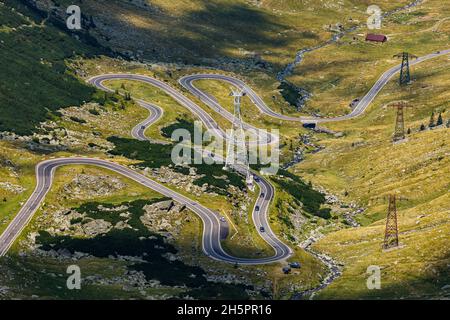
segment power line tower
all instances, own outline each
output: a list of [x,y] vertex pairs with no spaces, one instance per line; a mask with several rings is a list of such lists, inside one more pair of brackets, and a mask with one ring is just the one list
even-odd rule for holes
[[243,169],[243,173],[246,178],[246,183],[248,188],[253,191],[254,187],[253,176],[250,171],[248,157],[246,139],[241,116],[241,98],[246,95],[245,91],[232,89],[230,96],[234,97],[234,115],[233,124],[230,137],[228,137],[229,141],[228,145],[225,165],[223,169],[225,170],[236,169],[238,166]]
[[396,202],[397,198],[395,194],[389,194],[389,201],[388,212],[386,222],[385,235],[384,240],[383,249],[389,249],[394,247],[398,247],[399,242],[398,241],[398,232],[397,215]]
[[409,84],[411,80],[410,71],[410,66],[409,62],[410,58],[416,58],[417,60],[417,56],[410,54],[407,52],[403,52],[395,55],[394,56],[394,57],[403,59],[402,60],[402,61],[400,73],[400,78],[399,82],[401,86]]
[[388,105],[389,107],[393,107],[397,109],[395,128],[393,136],[393,141],[395,142],[406,139],[405,138],[405,134],[404,115],[404,108],[406,107],[410,107],[412,106],[403,101],[400,102],[395,102]]

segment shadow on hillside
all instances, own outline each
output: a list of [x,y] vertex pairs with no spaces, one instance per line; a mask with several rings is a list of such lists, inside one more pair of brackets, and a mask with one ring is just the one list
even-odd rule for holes
[[[95,20],[108,19],[108,26],[110,30],[119,29],[123,32],[117,34],[109,31],[110,43],[118,43],[123,49],[138,50],[144,51],[144,57],[167,61],[178,58],[188,63],[201,62],[203,58],[233,57],[229,50],[241,48],[258,51],[263,49],[263,44],[268,43],[277,47],[285,47],[290,43],[290,39],[283,37],[278,33],[290,30],[290,26],[280,23],[276,17],[244,5],[234,4],[225,4],[218,1],[205,1],[200,9],[193,9],[180,16],[174,17],[159,9],[151,10],[139,10],[135,7],[127,4],[110,4],[110,11],[113,15],[109,17],[98,15],[93,12],[94,5],[87,5]],[[123,21],[126,16],[130,17],[130,21]],[[136,22],[148,20],[149,24]],[[124,42],[119,42],[120,38]]]
[[416,276],[417,269],[411,268],[409,276],[411,280],[392,285],[385,286],[381,291],[382,295],[372,292],[373,296],[369,294],[368,298],[380,297],[390,299],[441,299],[445,297],[447,300],[450,296],[450,288],[447,287],[450,283],[450,269],[447,267],[450,260],[450,252],[449,252],[432,265],[430,263],[426,268],[426,276],[420,277]]

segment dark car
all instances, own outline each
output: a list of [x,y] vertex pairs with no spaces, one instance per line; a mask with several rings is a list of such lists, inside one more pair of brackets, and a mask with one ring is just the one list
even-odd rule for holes
[[291,268],[287,266],[285,267],[283,267],[282,270],[284,274],[289,274],[291,272]]
[[143,131],[146,127],[145,126],[141,126],[141,128]]
[[260,197],[264,197],[265,195],[265,193],[261,193]]
[[265,232],[265,228],[261,226],[260,228],[260,232]]
[[288,265],[292,268],[294,268],[299,269],[301,266],[302,265],[298,262],[293,262]]
[[257,205],[255,208],[255,211],[259,211],[260,209],[259,205],[258,207]]

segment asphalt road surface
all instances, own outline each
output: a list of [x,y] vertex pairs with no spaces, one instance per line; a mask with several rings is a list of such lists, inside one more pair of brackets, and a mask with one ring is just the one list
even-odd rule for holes
[[[284,243],[274,256],[260,259],[249,259],[234,257],[225,252],[221,246],[221,223],[219,214],[184,196],[124,166],[104,160],[91,158],[74,157],[72,158],[63,158],[46,160],[38,164],[36,168],[37,185],[34,192],[4,232],[0,238],[0,256],[4,255],[40,206],[42,202],[52,185],[55,171],[58,167],[66,165],[90,165],[104,168],[115,172],[135,181],[140,184],[153,190],[185,206],[198,215],[202,220],[204,225],[202,246],[205,254],[214,259],[231,263],[246,264],[260,264],[274,262],[287,257],[291,251]],[[278,247],[278,242],[274,241],[270,238],[271,243]]]
[[[57,168],[64,165],[91,165],[105,168],[125,176],[147,187],[184,205],[199,216],[203,222],[203,236],[202,247],[205,254],[214,259],[235,264],[264,264],[284,260],[292,254],[292,250],[284,243],[276,237],[269,225],[267,217],[270,202],[273,197],[274,189],[264,178],[255,175],[260,192],[252,214],[253,220],[260,235],[274,249],[274,256],[252,259],[241,258],[231,256],[222,249],[221,241],[228,233],[229,227],[228,222],[223,220],[219,214],[184,196],[126,167],[105,160],[88,158],[61,158],[49,160],[39,163],[36,169],[37,187],[30,198],[0,237],[0,257],[5,254],[38,209],[52,185],[54,173]],[[148,140],[144,131],[151,125],[160,119],[163,112],[160,107],[141,100],[136,101],[151,113],[145,120],[134,127],[131,132],[133,137],[140,140]],[[136,75],[132,75],[128,78],[124,75],[104,75],[88,80],[92,84],[105,91],[113,91],[102,84],[107,80],[122,79],[142,81],[141,76],[136,80]],[[179,99],[191,110],[196,110],[195,104]],[[157,81],[146,82],[156,86],[163,90],[165,86],[159,86],[163,82]],[[208,115],[202,110],[198,113],[206,120]],[[214,155],[215,160],[223,160],[220,156]],[[242,171],[242,167],[235,167],[236,171]],[[262,226],[265,232],[259,231]],[[213,123],[209,121],[204,124]],[[261,208],[256,211],[256,207]]]
[[[252,259],[234,257],[225,252],[221,246],[221,240],[224,234],[223,229],[228,228],[228,224],[221,221],[219,214],[184,196],[128,168],[109,161],[91,158],[67,158],[51,159],[39,163],[36,168],[37,185],[34,192],[0,237],[0,256],[5,255],[8,250],[23,230],[39,207],[51,187],[56,168],[65,165],[91,165],[101,167],[118,173],[131,179],[184,205],[198,215],[202,220],[204,225],[202,246],[205,254],[214,259],[230,263],[247,264],[264,264],[284,260],[292,254],[292,250],[273,233],[268,222],[268,212],[269,205],[274,196],[274,190],[270,183],[262,177],[255,175],[256,182],[261,190],[253,210],[252,216],[255,227],[260,235],[274,250],[274,256]],[[225,81],[245,90],[252,101],[259,109],[263,113],[282,120],[304,122],[326,122],[347,120],[361,115],[388,81],[400,70],[400,66],[395,66],[384,73],[350,114],[334,118],[319,118],[291,117],[278,114],[271,110],[253,90],[240,80],[228,76],[207,74],[186,76],[180,79],[180,84],[227,119],[233,122],[233,115],[219,105],[214,98],[198,89],[193,85],[194,81],[202,79],[213,79]],[[144,75],[124,74],[108,74],[95,77],[89,80],[90,83],[106,91],[113,91],[103,85],[103,81],[119,79],[142,81],[159,88],[171,96],[182,105],[187,108],[201,120],[207,128],[226,138],[225,132],[220,128],[210,115],[180,92],[163,82]],[[138,99],[138,104],[150,111],[150,116],[131,131],[134,138],[141,140],[146,140],[144,132],[147,127],[160,119],[163,110],[159,107]],[[430,54],[412,61],[411,65],[450,53],[450,49]],[[271,136],[266,142],[273,142]],[[247,124],[245,128],[255,128]],[[259,230],[263,227],[264,231]]]
[[[303,123],[322,123],[340,121],[351,119],[362,115],[373,100],[393,76],[400,71],[401,65],[397,65],[386,71],[377,81],[365,96],[359,102],[352,112],[346,115],[332,118],[306,117],[296,117],[288,116],[277,113],[268,107],[262,99],[248,86],[241,80],[230,76],[218,74],[196,74],[185,76],[179,79],[179,83],[186,89],[214,110],[229,119],[233,119],[233,115],[223,108],[214,97],[195,87],[194,82],[198,80],[218,80],[226,82],[238,88],[243,89],[251,100],[263,114],[282,120],[291,121],[295,121]],[[410,60],[410,66],[441,56],[446,55],[450,53],[450,49],[441,51],[435,52],[419,58]]]
[[[181,92],[164,82],[146,75],[130,74],[106,74],[102,75],[96,76],[88,80],[89,83],[103,90],[111,92],[114,91],[104,85],[104,81],[115,80],[129,80],[142,82],[153,86],[160,89],[170,96],[181,105],[186,108],[198,118],[208,130],[216,136],[226,140],[228,137],[225,131],[219,127],[217,123],[210,115],[194,102],[188,98]],[[267,134],[259,129],[246,123],[243,123],[244,130],[254,130],[255,133],[260,135],[258,136],[259,143],[266,144],[278,143],[278,137],[277,137],[269,133]],[[234,116],[229,113],[222,108],[221,108],[226,119],[233,123]],[[258,141],[253,141],[253,143],[258,143]]]

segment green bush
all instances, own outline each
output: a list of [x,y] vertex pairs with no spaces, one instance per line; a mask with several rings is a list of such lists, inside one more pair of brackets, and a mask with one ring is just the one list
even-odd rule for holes
[[[305,211],[311,214],[316,215],[326,215],[326,213],[320,211],[321,205],[325,203],[325,198],[323,194],[313,189],[311,185],[303,182],[300,178],[296,176],[285,170],[280,170],[278,175],[270,178],[276,183],[284,190],[291,195],[297,200],[301,202]],[[280,175],[285,176],[281,179]]]
[[[124,205],[129,209],[125,211],[132,213],[127,223],[133,228],[124,230],[113,229],[102,235],[98,235],[93,238],[78,238],[67,236],[53,236],[45,231],[40,231],[35,241],[41,245],[41,249],[46,251],[53,250],[65,249],[71,252],[83,252],[99,258],[105,258],[121,256],[132,256],[139,257],[144,261],[126,267],[132,270],[142,271],[148,280],[158,280],[163,285],[185,287],[185,292],[180,294],[180,298],[186,294],[198,299],[203,298],[210,299],[232,297],[238,299],[249,299],[245,289],[254,289],[249,286],[226,284],[219,284],[207,281],[204,270],[200,267],[188,265],[179,260],[171,261],[166,257],[167,253],[177,253],[177,249],[162,236],[147,229],[142,223],[140,218],[144,213],[143,206],[164,200],[167,198],[143,200],[122,203],[118,205],[108,204],[101,204],[107,208]],[[121,211],[103,211],[98,209],[99,203],[87,203],[75,209],[91,218],[103,219],[114,223],[128,219],[120,216]]]
[[[86,101],[90,101],[96,90],[69,73],[64,61],[78,55],[90,56],[101,53],[101,49],[86,45],[49,24],[46,24],[42,27],[32,27],[22,28],[9,32],[0,31],[0,90],[0,109],[2,113],[0,124],[0,131],[11,131],[23,135],[32,133],[37,125],[52,116],[58,116],[53,112],[60,108],[79,105]],[[5,6],[0,6],[0,20],[3,26],[14,27],[28,22],[16,12],[11,10],[11,6],[25,14],[39,23],[39,18],[34,16],[35,14],[16,1],[7,1]]]

